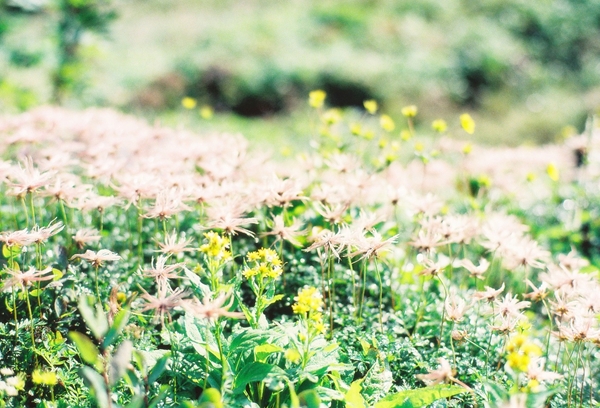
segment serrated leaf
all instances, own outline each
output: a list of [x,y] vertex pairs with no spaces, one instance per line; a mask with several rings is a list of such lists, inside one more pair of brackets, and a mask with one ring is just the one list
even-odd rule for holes
[[116,338],[121,332],[127,323],[129,316],[129,308],[123,308],[116,314],[114,318],[113,323],[108,331],[105,336],[102,346],[105,349],[109,347],[113,343]]
[[98,406],[98,408],[109,408],[110,404],[104,383],[102,377],[95,371],[89,367],[81,367],[80,373],[86,383],[92,390]]
[[150,372],[148,376],[148,380],[149,384],[153,384],[160,376],[165,370],[166,370],[169,359],[169,355],[164,356],[158,360]]
[[351,383],[350,388],[345,395],[344,400],[347,408],[366,408],[366,402],[361,394],[362,385],[361,387],[362,379],[355,381]]
[[234,393],[241,393],[249,383],[261,381],[265,380],[269,376],[279,376],[284,377],[286,376],[285,372],[279,367],[271,364],[267,364],[259,362],[253,362],[244,366],[236,376],[234,382]]
[[442,398],[448,398],[468,391],[467,389],[458,386],[439,384],[438,385],[430,386],[418,389],[402,391],[384,398],[375,404],[373,408],[416,408],[425,407]]
[[111,386],[117,383],[123,376],[128,365],[130,364],[132,356],[133,346],[132,342],[126,339],[118,348],[112,357],[110,361],[109,374],[109,380]]
[[98,363],[100,354],[97,348],[94,344],[89,337],[79,332],[71,331],[68,336],[73,342],[77,348],[82,359],[86,363],[94,366]]

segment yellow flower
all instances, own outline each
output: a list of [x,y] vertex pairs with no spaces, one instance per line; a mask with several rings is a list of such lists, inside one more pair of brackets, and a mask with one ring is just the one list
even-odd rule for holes
[[406,117],[415,117],[417,114],[418,110],[417,106],[413,105],[408,105],[410,106],[406,106],[401,109],[401,113]]
[[432,122],[432,129],[437,132],[440,133],[444,133],[447,129],[447,124],[445,120],[441,119],[437,119]]
[[528,365],[529,367],[530,357],[527,355],[515,352],[509,354],[507,360],[510,367],[516,370],[523,372],[527,371]]
[[340,111],[341,110],[333,108],[335,109],[329,109],[323,114],[322,118],[323,122],[327,124],[328,125],[332,125],[337,123],[342,120],[342,116]]
[[400,132],[400,138],[405,141],[406,141],[410,140],[412,136],[410,131],[405,129]]
[[314,90],[309,93],[309,105],[314,108],[318,108],[322,107],[326,98],[326,93],[322,90]]
[[375,134],[372,130],[368,130],[364,132],[362,136],[367,140],[372,140],[374,138]]
[[35,369],[32,374],[32,380],[34,384],[53,386],[58,383],[58,378],[54,372],[44,372],[38,369]]
[[249,252],[246,256],[247,262],[254,265],[242,273],[247,279],[255,276],[260,276],[261,279],[266,278],[274,279],[278,277],[282,274],[282,263],[276,251],[268,248],[260,248],[258,251]]
[[213,231],[210,231],[206,233],[205,232],[204,236],[207,242],[200,246],[200,251],[204,253],[209,257],[221,260],[227,260],[232,257],[229,251],[230,243],[229,238],[221,236],[217,233]]
[[196,99],[189,97],[185,97],[181,100],[181,104],[185,109],[189,109],[190,110],[195,108],[197,104],[197,103]]
[[321,295],[316,288],[312,287],[308,287],[300,290],[297,297],[295,298],[296,302],[292,307],[294,313],[299,314],[307,313],[312,312],[318,312],[322,310],[323,303]]
[[463,154],[468,155],[472,152],[472,147],[473,147],[471,143],[467,143],[463,146],[462,150]]
[[368,113],[373,114],[375,114],[376,113],[378,109],[378,105],[376,101],[374,100],[368,100],[363,102],[363,104]]
[[461,127],[469,134],[473,134],[475,130],[475,123],[471,116],[467,113],[463,113],[465,114],[460,115],[460,119]]
[[350,132],[354,135],[356,136],[361,135],[362,131],[362,127],[360,123],[352,123],[350,126]]
[[301,358],[301,354],[295,349],[289,349],[285,351],[284,355],[285,359],[294,364],[296,364],[300,362]]
[[206,119],[211,119],[214,115],[214,110],[211,106],[207,105],[203,105],[200,109],[199,111],[201,118]]
[[252,251],[254,252],[250,252],[247,254],[247,258],[249,262],[253,262],[257,261],[261,259],[261,256],[258,251]]
[[558,168],[555,163],[549,163],[547,167],[546,171],[549,177],[552,181],[558,181],[560,176]]
[[380,125],[382,129],[388,132],[392,132],[395,128],[395,124],[391,117],[385,114],[380,116]]

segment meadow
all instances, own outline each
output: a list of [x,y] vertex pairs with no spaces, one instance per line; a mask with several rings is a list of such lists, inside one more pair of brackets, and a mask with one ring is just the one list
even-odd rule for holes
[[[0,240],[2,244],[0,308],[0,407],[376,407],[597,407],[599,374],[598,221],[599,133],[592,117],[583,134],[541,147],[482,147],[471,141],[478,125],[469,114],[433,121],[430,127],[414,128],[421,111],[414,105],[403,106],[393,119],[371,99],[355,110],[328,109],[326,93],[319,90],[309,93],[311,136],[305,151],[269,156],[239,135],[212,131],[201,133],[154,124],[110,109],[90,108],[79,112],[57,107],[41,107],[0,119]],[[182,101],[192,110],[195,100]]]

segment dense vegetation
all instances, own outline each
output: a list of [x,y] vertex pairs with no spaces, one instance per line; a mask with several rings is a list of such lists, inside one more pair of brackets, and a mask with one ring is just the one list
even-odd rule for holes
[[590,121],[587,134],[545,148],[491,149],[451,140],[445,134],[473,134],[477,126],[468,113],[449,123],[437,119],[426,133],[415,132],[416,106],[403,107],[401,123],[379,112],[376,101],[366,101],[361,116],[325,108],[325,92],[310,92],[314,125],[312,152],[282,163],[252,152],[242,137],[228,134],[204,135],[154,125],[108,110],[71,111],[44,107],[1,120],[0,213],[2,252],[0,331],[0,402],[3,406],[80,407],[417,407],[428,406],[593,407],[598,396],[598,276],[598,134]]

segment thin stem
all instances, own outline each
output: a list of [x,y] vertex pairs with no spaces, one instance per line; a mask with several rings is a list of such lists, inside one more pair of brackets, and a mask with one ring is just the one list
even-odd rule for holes
[[28,211],[24,196],[22,196],[20,201],[21,201],[22,206],[26,221],[26,228],[29,228],[29,218]]
[[32,219],[32,225],[36,225],[36,220],[34,202],[33,193],[30,192],[29,195],[30,200],[30,204]]
[[224,354],[221,338],[220,317],[215,323],[216,327],[215,331],[215,335],[219,351],[222,366],[221,377],[221,388],[220,390],[223,395],[223,388],[226,382],[227,378],[227,372],[226,374],[228,364]]
[[382,280],[378,265],[377,258],[374,259],[374,264],[379,286],[379,318],[380,328],[382,333],[384,332],[383,325],[382,317],[383,309],[382,311],[383,295],[383,289]]
[[446,307],[445,307],[448,295],[448,290],[446,285],[443,280],[441,275],[437,275],[438,278],[443,287],[444,291],[444,298],[442,304],[442,316],[440,328],[440,344],[443,340],[444,329],[445,317]]
[[35,349],[35,343],[34,328],[33,315],[31,305],[29,298],[29,293],[26,287],[25,290],[25,296],[29,315],[30,323],[30,333],[31,337],[32,349]]
[[335,307],[334,302],[335,291],[334,260],[332,254],[329,254],[328,267],[328,277],[329,299],[329,303],[330,325],[330,337],[333,338],[334,330],[333,324],[334,312]]
[[97,266],[94,267],[95,273],[95,282],[96,296],[98,301],[101,301],[99,290],[99,284],[98,271],[99,267]]

